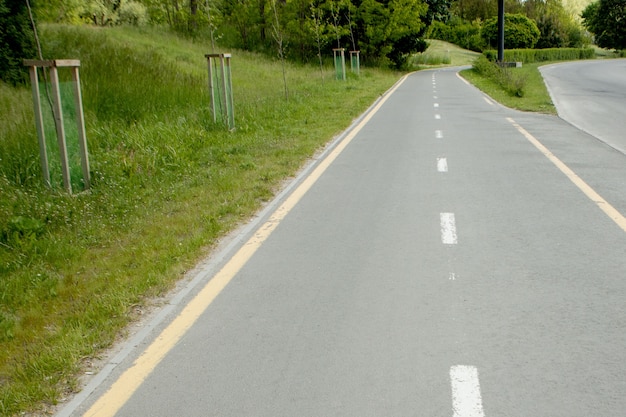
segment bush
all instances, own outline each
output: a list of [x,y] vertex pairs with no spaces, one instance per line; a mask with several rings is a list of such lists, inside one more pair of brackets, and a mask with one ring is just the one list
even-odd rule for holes
[[[512,48],[534,48],[538,41],[540,36],[540,32],[535,22],[522,14],[505,14],[505,20],[504,41],[505,47]],[[482,28],[481,35],[486,44],[492,47],[497,47],[498,41],[498,18],[494,17],[486,21]]]
[[486,46],[480,34],[481,29],[479,22],[470,23],[457,18],[452,20],[447,24],[436,21],[431,25],[427,33],[427,38],[441,40],[452,43],[469,50],[481,52]]
[[148,20],[147,9],[143,4],[133,1],[129,1],[125,2],[122,2],[119,9],[119,23],[132,25],[136,26],[140,26],[145,24]]
[[[547,49],[510,49],[504,51],[504,58],[505,62],[521,62],[528,63],[554,61],[566,61],[586,59],[594,59],[595,53],[592,48],[549,48]],[[496,51],[489,50],[484,52],[485,57],[490,61],[496,61],[497,57]]]
[[497,84],[510,95],[516,97],[523,97],[526,83],[526,78],[515,74],[514,71],[508,68],[502,67],[491,61],[484,56],[481,56],[474,62],[473,69],[485,77],[490,79]]

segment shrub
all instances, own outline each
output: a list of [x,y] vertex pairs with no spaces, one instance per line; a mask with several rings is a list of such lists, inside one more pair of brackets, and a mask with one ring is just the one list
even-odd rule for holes
[[[535,22],[522,14],[505,14],[505,20],[504,41],[505,47],[512,48],[533,48],[537,43],[540,36],[540,32]],[[486,21],[482,28],[481,35],[484,41],[490,46],[497,47],[498,40],[498,18],[494,17]]]
[[[528,63],[554,61],[562,61],[588,59],[592,59],[595,54],[593,48],[549,48],[547,49],[510,49],[504,51],[504,60],[507,62],[521,62]],[[492,62],[497,60],[496,52],[492,50],[484,51],[485,57]]]
[[134,1],[129,1],[125,2],[122,2],[119,9],[119,22],[124,24],[128,24],[136,26],[140,26],[148,22],[148,18],[147,11],[146,7],[142,4]]
[[427,33],[428,38],[446,41],[476,52],[481,52],[486,46],[480,34],[481,28],[478,22],[470,23],[457,18],[452,20],[447,24],[436,21],[430,27]]
[[473,69],[476,71],[497,84],[510,95],[516,97],[523,97],[526,83],[526,78],[515,74],[514,71],[508,68],[502,67],[486,58],[485,56],[481,56],[474,62]]

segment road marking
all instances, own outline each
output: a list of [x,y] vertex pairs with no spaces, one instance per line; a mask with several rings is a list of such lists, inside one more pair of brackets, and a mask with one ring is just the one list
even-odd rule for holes
[[439,104],[438,103],[434,103],[434,108],[438,108],[439,106]]
[[453,406],[453,417],[485,417],[482,402],[477,368],[473,366],[458,365],[451,367],[450,372]]
[[494,106],[494,104],[491,100],[486,97],[483,96],[483,98],[489,105]]
[[438,172],[448,172],[448,169],[447,158],[437,158],[437,166]]
[[436,138],[439,139],[443,138],[443,132],[440,130],[436,130],[435,133]]
[[469,85],[471,85],[468,81],[461,76],[459,72],[456,72],[456,76],[462,81],[466,84]]
[[449,275],[449,280],[456,280],[456,274],[454,272],[450,272]]
[[538,140],[511,118],[506,119],[559,169],[564,174],[593,202],[626,233],[626,218],[616,209],[603,198],[576,174],[564,163],[560,160]]
[[435,119],[439,120],[440,118],[441,120],[441,116],[438,114],[436,114],[435,117]]
[[454,213],[440,213],[441,239],[444,244],[458,244],[457,233],[456,228],[455,217]]
[[435,95],[434,97],[433,95],[433,99],[437,99],[439,98]]
[[403,77],[337,145],[302,182],[274,213],[270,217],[224,266],[200,291],[186,306],[183,310],[142,353],[137,359],[90,408],[84,415],[102,417],[115,415],[124,405],[166,355],[170,351],[260,247],[290,211],[321,176],[325,171],[406,79],[408,75]]

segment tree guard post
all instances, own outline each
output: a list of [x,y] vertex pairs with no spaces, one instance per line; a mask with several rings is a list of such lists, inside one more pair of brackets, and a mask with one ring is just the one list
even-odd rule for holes
[[214,122],[222,122],[231,130],[235,129],[234,110],[234,106],[232,90],[232,81],[230,59],[231,61],[231,54],[206,54],[208,68],[210,104]]
[[345,57],[344,48],[337,48],[333,50],[334,58],[334,62],[336,74],[336,80],[346,80],[345,61]]
[[349,51],[350,55],[351,69],[352,72],[358,76],[360,73],[360,57],[359,55],[360,51]]
[[90,185],[90,176],[88,154],[79,74],[80,60],[24,60],[23,64],[29,67],[34,106],[35,120],[40,148],[40,159],[44,181],[49,187],[53,186],[51,179],[46,140],[45,126],[42,108],[39,81],[38,68],[49,69],[51,92],[51,109],[59,150],[63,186],[68,193],[72,193],[72,182],[70,164],[64,119],[58,68],[69,67],[71,72],[75,112],[76,110],[77,139],[79,151],[83,185],[84,189],[88,189]]

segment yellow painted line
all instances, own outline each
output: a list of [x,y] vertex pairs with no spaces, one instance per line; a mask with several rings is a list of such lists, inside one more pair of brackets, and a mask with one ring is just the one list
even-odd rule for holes
[[626,233],[626,218],[616,209],[586,183],[565,164],[560,160],[548,149],[527,131],[511,118],[506,119],[523,135],[542,153],[562,172],[592,201],[610,218]]
[[313,185],[317,180],[382,106],[398,87],[407,79],[405,75],[346,136],[296,189],[285,201],[239,250],[230,260],[205,286],[189,303],[180,314],[162,332],[131,366],[115,381],[106,393],[102,395],[84,415],[102,417],[113,416],[119,411],[165,356],[191,327],[208,307],[266,240],[290,211]]

